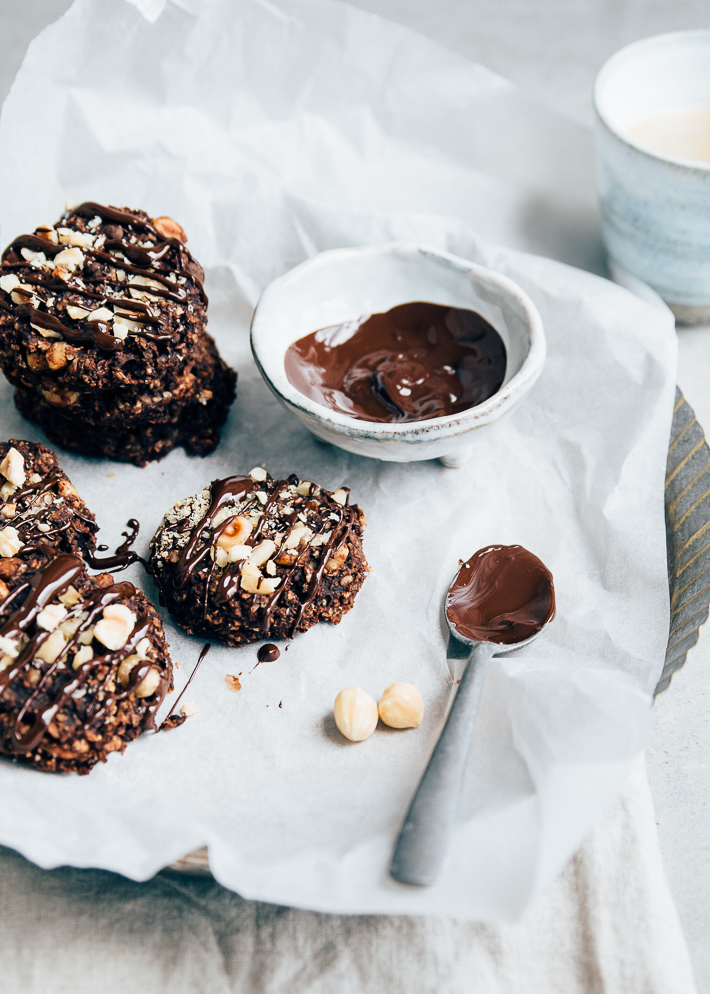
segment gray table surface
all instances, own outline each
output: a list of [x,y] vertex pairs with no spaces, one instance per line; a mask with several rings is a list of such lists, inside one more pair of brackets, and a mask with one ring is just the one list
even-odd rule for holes
[[[706,0],[355,0],[355,5],[408,26],[507,77],[560,112],[591,124],[591,86],[598,67],[613,51],[632,40],[659,32],[710,26],[710,6]],[[655,706],[647,762],[666,870],[684,928],[700,993],[710,994],[710,726],[710,629],[707,625],[687,663]],[[0,0],[0,100],[6,96],[30,39],[68,7],[70,0]],[[681,329],[678,381],[701,424],[710,429],[710,328]]]

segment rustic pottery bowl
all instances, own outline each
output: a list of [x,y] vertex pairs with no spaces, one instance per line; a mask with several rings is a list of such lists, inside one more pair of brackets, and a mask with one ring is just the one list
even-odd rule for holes
[[[417,244],[393,243],[382,246],[328,251],[313,257],[270,284],[260,298],[252,321],[251,343],[255,361],[268,386],[291,414],[318,438],[356,454],[384,460],[403,462],[440,458],[445,465],[455,466],[464,461],[479,434],[514,408],[526,395],[544,368],[546,349],[541,317],[528,295],[509,278],[458,257]],[[283,363],[290,344],[313,331],[418,300],[472,309],[488,320],[502,337],[507,351],[507,368],[503,386],[485,402],[459,414],[423,421],[398,424],[368,422],[336,412],[304,396],[288,381]]]

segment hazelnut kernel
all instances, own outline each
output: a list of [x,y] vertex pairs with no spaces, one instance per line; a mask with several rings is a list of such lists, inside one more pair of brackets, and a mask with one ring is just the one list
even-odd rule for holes
[[351,741],[361,741],[369,737],[375,730],[378,720],[378,712],[377,705],[372,697],[360,688],[352,687],[342,690],[337,696],[334,703],[334,717],[336,725],[341,733]]
[[227,552],[235,545],[243,545],[251,533],[252,529],[252,525],[246,517],[240,515],[234,517],[227,523],[217,539],[216,543],[217,547]]
[[407,728],[418,727],[421,723],[424,713],[424,702],[420,692],[413,684],[401,682],[389,685],[385,690],[378,706],[379,716],[386,725],[395,728]]
[[171,218],[167,216],[162,216],[152,219],[152,224],[162,237],[167,239],[172,238],[179,240],[183,244],[187,243],[187,237],[181,226]]

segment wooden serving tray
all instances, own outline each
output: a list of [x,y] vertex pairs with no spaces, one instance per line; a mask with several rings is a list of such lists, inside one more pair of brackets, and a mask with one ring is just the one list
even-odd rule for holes
[[[669,446],[665,492],[665,501],[669,586],[671,601],[670,632],[663,671],[655,690],[655,696],[667,688],[674,673],[684,665],[689,651],[697,642],[700,628],[707,621],[710,605],[710,451],[703,430],[681,392],[677,389]],[[210,875],[207,849],[203,847],[171,865],[170,869],[200,875]]]

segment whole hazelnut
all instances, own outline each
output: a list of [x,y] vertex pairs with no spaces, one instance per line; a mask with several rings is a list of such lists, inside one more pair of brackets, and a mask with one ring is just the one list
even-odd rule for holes
[[421,723],[424,713],[424,702],[420,691],[412,684],[401,682],[389,685],[385,690],[378,706],[379,716],[384,723],[393,728],[407,728],[418,727]]
[[371,696],[362,689],[354,687],[342,690],[337,696],[334,703],[334,717],[337,728],[349,741],[361,741],[369,737],[375,730],[378,720],[377,704]]

